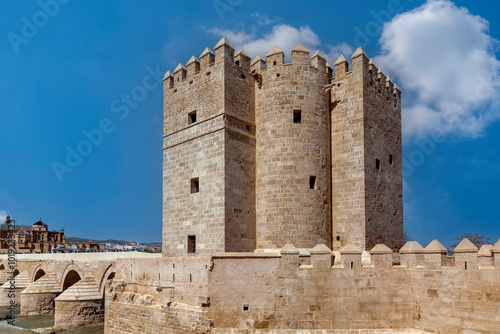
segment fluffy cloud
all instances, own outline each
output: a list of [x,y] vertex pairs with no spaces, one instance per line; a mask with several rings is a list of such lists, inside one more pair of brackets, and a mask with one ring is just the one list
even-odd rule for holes
[[274,24],[278,22],[280,18],[276,18],[272,19],[267,15],[255,12],[250,14],[250,15],[257,23],[257,25],[262,26]]
[[264,57],[277,44],[284,52],[286,58],[290,57],[291,51],[296,44],[300,43],[304,44],[307,48],[313,52],[317,49],[320,44],[320,39],[316,33],[308,26],[304,26],[297,28],[284,24],[280,24],[273,27],[271,32],[258,39],[255,32],[250,33],[246,33],[242,31],[235,31],[220,29],[213,29],[208,32],[222,36],[226,36],[236,49],[245,49],[252,58],[259,54]]
[[327,49],[328,50],[325,56],[333,68],[335,62],[342,53],[346,58],[350,58],[350,57],[354,52],[354,48],[346,43],[345,44],[344,42],[334,46],[329,45],[328,44]]
[[[429,0],[425,4],[411,11],[400,14],[384,25],[380,42],[382,50],[380,56],[376,57],[375,63],[394,79],[403,91],[403,132],[406,137],[416,137],[421,138],[435,134],[452,134],[467,137],[478,137],[490,123],[500,118],[500,62],[495,58],[494,49],[499,42],[488,35],[489,24],[483,18],[473,15],[465,8],[459,8],[453,3],[447,0]],[[252,58],[259,54],[264,57],[274,45],[278,45],[285,53],[286,61],[290,61],[291,50],[300,41],[312,52],[322,47],[329,62],[333,64],[339,55],[344,54],[348,59],[355,48],[345,43],[334,45],[322,44],[318,35],[308,25],[297,28],[284,24],[276,24],[268,34],[262,35],[257,33],[257,27],[275,23],[267,17],[255,13],[251,16],[257,20],[257,25],[252,28],[252,32],[212,29],[210,33],[227,37],[237,50],[244,48]]]
[[382,53],[375,61],[386,73],[396,77],[404,92],[403,131],[406,136],[424,137],[437,132],[456,134],[461,136],[474,137],[480,135],[487,125],[500,117],[499,103],[500,83],[500,63],[496,58],[493,50],[497,41],[488,35],[489,24],[482,18],[471,14],[467,9],[456,7],[452,2],[445,0],[429,0],[426,4],[416,9],[399,15],[384,26],[381,39]]

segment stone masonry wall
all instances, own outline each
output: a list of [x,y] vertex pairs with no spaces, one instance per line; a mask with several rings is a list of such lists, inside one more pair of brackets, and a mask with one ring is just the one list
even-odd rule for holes
[[[358,264],[351,270],[347,268],[331,268],[332,260],[330,253],[318,261],[316,254],[311,257],[312,265],[299,265],[299,251],[294,254],[283,254],[277,258],[255,259],[255,255],[235,257],[214,258],[214,267],[211,275],[210,294],[212,302],[208,310],[216,328],[289,329],[329,329],[412,328],[415,306],[411,292],[411,272],[403,270],[372,270],[364,269]],[[238,272],[242,275],[235,279],[233,272]]]
[[250,252],[254,250],[256,241],[255,214],[255,200],[255,130],[247,131],[245,125],[238,121],[228,117],[228,121],[232,121],[237,125],[241,124],[242,129],[239,129],[235,126],[227,127],[232,130],[225,131],[225,157],[226,161],[225,174],[225,195],[226,199],[225,204],[225,250],[229,252]]
[[401,121],[401,100],[400,91],[394,88],[393,83],[382,74],[377,72],[377,68],[370,64],[362,49],[358,49],[352,57],[352,70],[348,71],[348,63],[342,56],[335,64],[336,75],[331,84],[332,130],[332,201],[333,237],[338,246],[352,243],[364,249],[371,249],[375,244],[383,243],[396,250],[402,246],[403,240],[402,162]]
[[362,75],[357,71],[348,73],[348,63],[344,61],[337,61],[335,68],[335,77],[332,83],[330,94],[331,120],[332,172],[332,206],[333,240],[336,245],[354,244],[364,248],[365,238],[365,204],[364,163],[364,139],[363,94]]
[[98,324],[104,322],[104,307],[101,300],[91,301],[55,301],[55,311],[54,326],[59,328],[78,327],[84,326],[90,324]]
[[[196,253],[201,255],[221,251],[253,251],[255,247],[255,137],[253,78],[249,71],[249,58],[238,54],[239,64],[235,63],[234,49],[226,42],[216,46],[215,54],[207,48],[199,61],[193,56],[184,68],[180,63],[173,74],[168,74],[164,79],[164,146],[163,247],[165,255],[186,255],[188,251],[188,236],[196,237]],[[194,178],[199,181],[199,192],[192,193],[191,183]],[[197,118],[191,117],[194,112]]]
[[21,294],[21,313],[24,315],[37,315],[54,314],[55,310],[55,303],[54,299],[60,294],[58,293],[34,293],[32,294]]
[[149,333],[162,332],[179,334],[184,333],[209,333],[212,322],[204,310],[210,303],[208,292],[209,273],[213,265],[211,258],[205,257],[173,257],[138,261],[121,259],[115,264],[116,270],[116,277],[105,295],[106,311],[105,333],[109,334],[136,333]]
[[225,103],[226,123],[225,146],[225,252],[250,252],[254,250],[256,241],[255,214],[256,199],[255,188],[256,167],[255,154],[255,107],[254,78],[250,73],[250,58],[243,54],[236,55],[237,64],[231,61],[225,65]]
[[277,275],[280,261],[279,253],[258,254],[254,253],[218,253],[213,255],[214,266],[210,274],[209,293],[211,302],[207,312],[218,328],[269,328],[269,323],[276,311],[276,298],[279,292],[278,279]]
[[[383,73],[379,73],[374,65],[369,65],[369,59],[362,54],[353,60],[353,67],[362,69],[364,93],[364,144],[365,196],[366,222],[365,243],[367,250],[378,244],[384,244],[392,249],[397,250],[403,246],[403,207],[402,162],[401,113],[401,100],[400,91],[387,79]],[[380,168],[376,169],[376,159],[380,160]]]
[[[225,201],[224,191],[225,173],[224,167],[225,157],[224,151],[225,133],[224,128],[225,124],[223,115],[201,123],[186,131],[194,131],[196,140],[188,140],[179,144],[165,147],[164,153],[163,224],[163,254],[168,256],[185,255],[188,251],[188,236],[196,236],[196,253],[203,254],[224,250],[225,239],[224,235],[225,223],[224,219]],[[199,192],[192,192],[191,183],[194,178],[198,178],[199,186]]]
[[[316,57],[315,67],[310,65],[309,52],[305,49],[292,51],[292,64],[283,64],[284,55],[279,49],[268,55],[267,69],[259,71],[260,80],[256,84],[256,160],[257,168],[256,187],[257,205],[256,210],[257,248],[280,248],[289,243],[308,248],[320,243],[331,244],[330,197],[330,163],[329,120],[325,87],[327,80],[324,58]],[[294,121],[294,113],[300,113],[300,121]]]
[[[401,332],[405,329],[433,333],[496,333],[500,331],[500,259],[500,250],[478,257],[477,249],[463,253],[456,250],[455,266],[446,266],[446,254],[429,246],[425,249],[415,243],[417,247],[402,249],[400,265],[393,265],[394,254],[387,246],[378,245],[372,250],[369,260],[362,260],[361,250],[350,244],[334,255],[324,244],[307,251],[311,254],[309,264],[300,264],[299,250],[289,244],[279,252],[231,253],[215,253],[209,258],[182,258],[162,259],[155,265],[144,263],[135,268],[133,263],[123,262],[112,287],[113,293],[108,298],[107,333],[133,333],[160,329],[179,333],[182,327],[188,333],[231,333],[223,330],[239,329],[233,333],[275,333],[293,333],[298,330],[325,331],[334,334],[347,329],[354,333],[375,333],[379,330]],[[189,268],[198,268],[195,284],[169,282],[175,289],[174,295],[154,292],[159,283],[149,279],[141,281],[141,271],[146,270],[145,277],[154,277],[171,265],[175,260],[185,272]],[[129,270],[139,271],[135,285],[121,280]],[[131,322],[133,330],[124,330],[126,322]]]

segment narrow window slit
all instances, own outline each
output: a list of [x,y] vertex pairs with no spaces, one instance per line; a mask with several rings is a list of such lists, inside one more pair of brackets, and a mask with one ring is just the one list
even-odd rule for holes
[[188,114],[188,124],[192,124],[196,122],[197,120],[197,118],[196,111],[193,111]]
[[301,123],[301,110],[293,110],[293,123]]
[[188,236],[188,253],[196,253],[196,236],[192,235],[190,236]]
[[199,178],[192,178],[191,181],[191,193],[198,193],[199,191]]
[[309,183],[310,189],[316,189],[316,176],[310,176]]

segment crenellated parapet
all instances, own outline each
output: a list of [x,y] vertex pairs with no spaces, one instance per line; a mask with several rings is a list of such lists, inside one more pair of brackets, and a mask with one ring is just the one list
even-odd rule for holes
[[[304,331],[344,333],[358,327],[360,333],[382,332],[407,333],[422,329],[443,333],[453,329],[454,333],[469,331],[480,333],[496,333],[500,322],[497,316],[499,306],[500,268],[462,268],[445,261],[448,251],[439,241],[434,240],[425,247],[415,242],[409,242],[397,254],[384,244],[377,244],[368,252],[350,244],[335,252],[322,243],[310,249],[298,248],[288,243],[281,249],[247,252],[215,253],[207,257],[168,257],[137,261],[121,259],[116,265],[116,275],[107,298],[110,302],[108,324],[111,333],[119,333],[123,327],[127,333],[164,329],[181,328],[183,333],[205,333],[209,326],[214,333],[238,333],[264,329],[263,333],[296,333]],[[469,255],[488,257],[500,243],[483,248],[479,253],[466,241],[454,249],[456,257],[462,250]],[[170,312],[176,314],[175,321],[170,321]],[[309,257],[310,261],[304,261],[303,257]]]
[[363,85],[367,88],[366,93],[375,93],[379,95],[381,99],[385,100],[387,104],[391,104],[395,107],[400,106],[401,100],[401,92],[397,85],[393,83],[389,76],[386,76],[383,71],[374,64],[372,59],[369,58],[361,47],[355,51],[351,57],[352,64],[351,66],[345,56],[341,54],[335,62],[335,76],[331,80],[331,86],[333,92],[339,91],[338,87],[345,83],[345,80],[355,80],[355,77],[363,82]]
[[[500,240],[495,244],[485,244],[479,249],[469,239],[463,239],[453,250],[453,255],[449,255],[450,251],[437,240],[430,242],[425,248],[415,241],[408,241],[397,254],[384,244],[378,244],[369,251],[369,263],[363,260],[362,249],[352,244],[345,245],[339,252],[332,252],[326,245],[318,245],[310,250],[310,265],[300,267],[305,268],[316,269],[367,270],[391,269],[420,270],[445,270],[482,271],[500,271]],[[290,249],[297,249],[288,243],[281,253],[285,254]],[[340,258],[335,258],[334,265],[331,258],[333,254],[340,254]],[[331,261],[331,266],[325,265]],[[303,258],[302,262],[309,262]],[[295,254],[299,256],[298,249]]]
[[[223,37],[215,46],[213,51],[208,47],[200,54],[199,59],[193,55],[185,65],[181,63],[172,71],[168,70],[163,79],[167,88],[171,88],[176,85],[179,85],[186,80],[196,82],[196,76],[200,73],[210,74],[212,67],[223,64],[236,66],[247,72],[258,74],[266,70],[277,66],[288,65],[284,63],[285,54],[278,46],[274,46],[267,54],[265,59],[258,55],[252,60],[246,51],[242,49],[235,53],[235,49],[227,38]],[[300,43],[292,49],[292,64],[311,66],[312,68],[316,68],[319,72],[328,74],[331,77],[333,70],[327,62],[324,54],[319,49],[310,57],[310,51],[302,44]]]
[[250,56],[243,49],[235,53],[235,50],[227,38],[223,37],[212,50],[207,46],[198,58],[193,54],[186,64],[179,63],[172,73],[169,69],[163,79],[164,83],[164,87],[171,88],[175,86],[184,87],[183,83],[186,81],[190,84],[194,84],[202,78],[202,75],[209,76],[213,70],[222,66],[229,66],[238,67],[246,72],[250,72]]

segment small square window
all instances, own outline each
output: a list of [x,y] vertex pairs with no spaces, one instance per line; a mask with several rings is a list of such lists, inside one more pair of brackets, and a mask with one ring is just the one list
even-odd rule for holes
[[389,154],[389,162],[392,166],[393,164],[393,155],[391,154]]
[[375,165],[376,169],[380,171],[381,170],[381,166],[380,161],[379,159],[376,159],[376,167]]
[[251,129],[250,125],[246,125],[245,127],[247,131],[250,131]]
[[196,111],[195,111],[188,113],[188,124],[192,124],[196,122],[197,120],[197,118]]
[[188,253],[196,253],[196,236],[188,236]]
[[310,176],[309,185],[311,190],[312,189],[316,189],[316,176]]
[[301,123],[301,110],[294,110],[293,113],[293,123]]
[[195,178],[191,179],[191,193],[198,193],[199,191],[199,178]]
[[244,304],[243,307],[243,311],[248,311],[249,309],[249,305],[248,304]]

